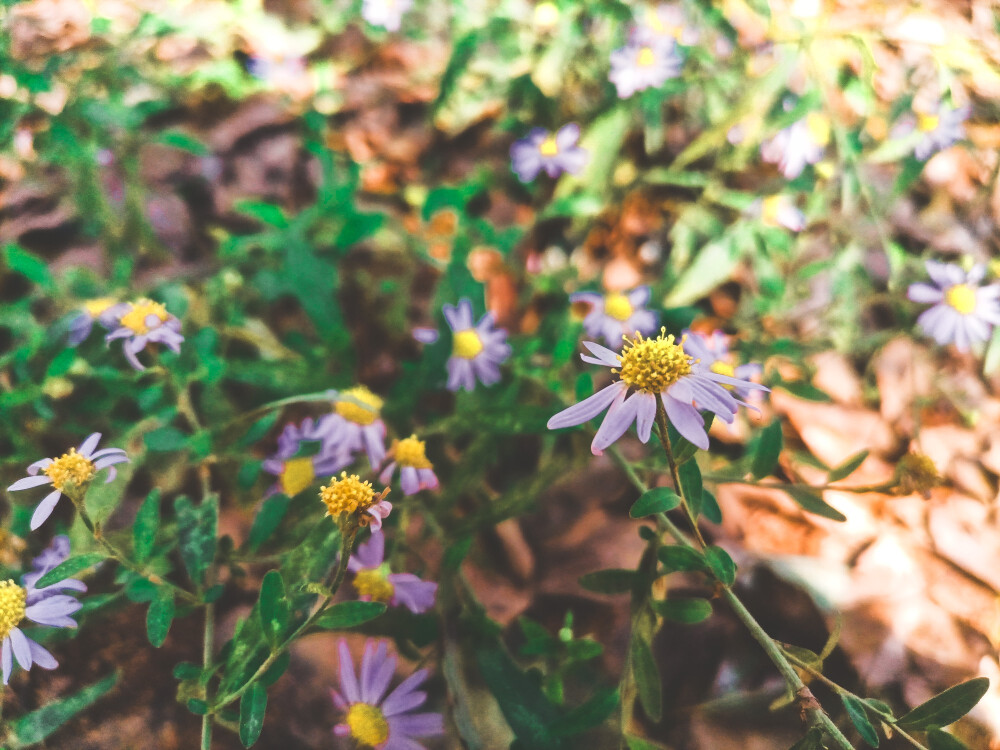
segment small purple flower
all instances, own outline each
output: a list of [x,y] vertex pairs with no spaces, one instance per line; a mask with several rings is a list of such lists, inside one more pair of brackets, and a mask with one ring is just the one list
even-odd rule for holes
[[615,347],[619,346],[623,336],[638,333],[648,335],[656,330],[657,318],[655,313],[643,308],[650,298],[650,290],[648,286],[641,286],[627,293],[610,293],[605,295],[589,292],[578,292],[570,295],[570,301],[574,303],[582,302],[590,305],[590,310],[582,321],[586,332],[589,336],[602,338],[610,345]]
[[793,179],[799,176],[807,164],[816,164],[822,159],[831,135],[831,125],[828,116],[818,112],[810,112],[806,116],[780,131],[761,145],[761,156],[765,162],[777,163],[782,174],[787,179]]
[[412,6],[412,0],[363,0],[361,13],[365,21],[374,26],[382,27],[390,31],[399,31],[403,14],[407,12]]
[[965,137],[965,129],[964,124],[971,111],[968,106],[952,108],[941,102],[936,113],[917,113],[915,127],[923,136],[914,149],[915,158],[922,161],[927,159],[934,153],[949,147]]
[[683,349],[683,341],[678,343],[662,329],[657,339],[644,339],[640,333],[633,339],[627,339],[621,355],[590,341],[583,344],[594,356],[580,355],[585,362],[607,366],[616,370],[619,379],[583,401],[556,414],[548,422],[548,429],[558,429],[585,423],[607,408],[607,413],[592,443],[592,452],[597,455],[623,435],[632,423],[636,422],[639,440],[648,442],[659,402],[665,410],[666,417],[683,437],[700,448],[708,449],[709,441],[699,409],[710,411],[729,423],[733,423],[738,404],[749,405],[733,396],[727,385],[750,390],[770,390],[761,385],[714,372],[709,367],[695,360]]
[[278,84],[304,76],[307,72],[307,66],[305,58],[301,55],[280,53],[261,53],[249,55],[246,62],[246,68],[248,73],[259,80]]
[[366,451],[372,469],[379,467],[385,457],[385,447],[386,425],[379,415],[384,401],[364,386],[357,386],[340,392],[334,404],[334,413],[321,418],[316,428],[325,445],[329,446],[329,453],[352,456],[361,451]]
[[797,233],[806,227],[806,219],[805,215],[788,196],[779,194],[770,196],[754,201],[750,209],[751,214],[759,217],[763,224],[774,227],[780,226]]
[[400,479],[402,488],[405,495],[411,495],[423,489],[437,489],[439,484],[431,463],[426,457],[424,441],[418,440],[414,434],[407,438],[395,441],[391,450],[392,461],[388,464],[379,476],[381,484],[389,484],[397,466],[400,468]]
[[[733,366],[726,336],[722,331],[715,330],[709,337],[689,330],[684,330],[681,335],[685,352],[696,359],[701,365],[706,366],[714,373],[747,381],[759,376],[762,371],[761,365],[754,363]],[[729,386],[742,400],[748,400],[760,394],[757,390],[739,386]]]
[[454,391],[462,389],[473,391],[477,379],[487,387],[500,381],[499,365],[511,355],[511,347],[506,343],[507,333],[505,329],[495,327],[493,313],[486,313],[477,324],[473,325],[472,303],[464,297],[456,307],[445,304],[442,311],[452,332],[453,352],[447,363],[448,378],[447,389]]
[[69,452],[55,459],[45,458],[31,464],[28,468],[28,476],[7,487],[8,491],[17,491],[49,484],[56,488],[42,500],[36,508],[30,522],[31,531],[37,529],[51,514],[62,494],[67,493],[75,500],[79,501],[96,472],[108,468],[107,484],[116,477],[115,465],[129,460],[124,450],[117,448],[95,449],[101,437],[101,433],[93,433],[87,437],[78,449],[71,448]]
[[616,87],[618,97],[623,100],[644,89],[661,86],[669,79],[679,76],[683,65],[683,58],[678,50],[676,41],[673,37],[652,34],[646,30],[641,30],[633,34],[626,46],[613,51],[610,58],[611,68],[609,79]]
[[167,312],[164,305],[147,299],[142,299],[135,303],[127,303],[127,307],[118,320],[119,327],[104,338],[108,343],[117,339],[124,339],[123,348],[127,359],[136,370],[142,371],[146,368],[137,359],[136,354],[144,349],[148,343],[160,343],[178,354],[184,338],[180,333],[181,325],[177,318]]
[[384,561],[384,534],[380,531],[373,531],[368,542],[359,545],[355,554],[349,558],[348,569],[355,574],[353,585],[361,600],[386,602],[392,606],[404,606],[416,615],[433,608],[438,583],[425,581],[411,573],[390,573],[388,565]]
[[973,346],[989,340],[993,326],[1000,325],[1000,285],[979,286],[987,269],[982,265],[976,265],[967,274],[959,266],[927,260],[925,266],[933,284],[920,283],[912,284],[908,290],[908,298],[915,302],[934,305],[918,317],[917,324],[941,346],[953,342],[959,351],[966,352]]
[[580,127],[575,123],[570,123],[560,128],[554,135],[542,128],[533,128],[525,139],[516,141],[510,148],[513,169],[522,183],[532,182],[543,168],[548,176],[554,178],[565,172],[577,174],[582,170],[588,160],[588,151],[576,145],[580,134]]
[[420,343],[429,344],[435,343],[439,337],[439,333],[436,329],[428,327],[414,327],[411,332],[414,339]]
[[[349,453],[338,451],[325,440],[326,434],[312,418],[307,418],[299,425],[287,424],[278,439],[278,451],[263,462],[262,468],[279,479],[267,493],[268,496],[280,491],[289,497],[293,497],[312,485],[317,478],[331,476],[351,463],[351,457]],[[320,442],[320,449],[315,455],[296,457],[303,443]]]
[[82,607],[75,598],[64,593],[68,591],[86,592],[87,588],[83,582],[75,579],[66,579],[42,588],[36,588],[35,584],[41,577],[67,558],[69,554],[69,539],[64,536],[57,536],[49,547],[33,561],[33,570],[22,577],[22,586],[18,586],[13,580],[0,581],[0,637],[2,641],[0,660],[4,685],[8,684],[15,659],[22,668],[29,671],[34,664],[48,671],[58,666],[56,659],[44,648],[26,636],[18,626],[26,619],[43,626],[75,628],[77,624],[70,616]]
[[385,695],[395,671],[396,657],[387,655],[386,642],[367,641],[362,659],[359,681],[346,641],[342,639],[338,644],[340,683],[340,691],[331,690],[333,702],[345,715],[342,723],[336,725],[333,731],[336,736],[349,736],[360,745],[378,750],[419,750],[422,746],[412,738],[439,735],[444,731],[442,714],[428,712],[414,713],[412,711],[426,702],[426,693],[418,689],[428,676],[427,669],[418,670],[402,681],[393,691]]
[[127,305],[118,303],[116,299],[111,297],[104,297],[85,301],[81,313],[71,321],[67,343],[72,347],[76,347],[86,339],[90,334],[95,321],[107,330],[115,328],[122,313],[127,309]]

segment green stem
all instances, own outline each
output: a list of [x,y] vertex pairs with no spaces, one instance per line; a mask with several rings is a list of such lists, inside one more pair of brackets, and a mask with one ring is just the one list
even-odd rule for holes
[[704,479],[720,484],[740,484],[773,489],[799,488],[813,490],[835,490],[853,493],[886,492],[898,485],[894,479],[879,484],[856,486],[843,486],[835,484],[825,484],[813,485],[801,482],[759,482],[742,478],[705,474]]
[[[208,603],[205,608],[205,620],[202,655],[204,672],[207,673],[213,660],[213,652],[215,625],[214,613],[215,603]],[[212,715],[207,713],[202,716],[201,741],[201,750],[210,750],[212,737]]]

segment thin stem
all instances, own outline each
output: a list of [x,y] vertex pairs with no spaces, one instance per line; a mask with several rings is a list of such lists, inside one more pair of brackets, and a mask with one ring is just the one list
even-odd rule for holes
[[893,480],[877,484],[856,486],[844,486],[826,483],[815,485],[802,482],[761,482],[735,477],[704,474],[704,479],[720,484],[742,484],[765,488],[784,489],[789,487],[816,490],[834,490],[853,493],[885,492],[896,486],[897,482]]
[[[208,603],[205,608],[205,620],[202,655],[204,672],[208,672],[213,658],[213,650],[215,626],[215,603]],[[212,734],[212,715],[207,713],[202,716],[201,750],[210,750]]]
[[688,500],[684,495],[680,480],[679,473],[670,443],[666,414],[661,400],[657,397],[656,404],[656,422],[658,434],[670,467],[676,493],[681,497],[683,505],[700,548],[704,549],[708,546],[701,533],[696,516],[692,509]]

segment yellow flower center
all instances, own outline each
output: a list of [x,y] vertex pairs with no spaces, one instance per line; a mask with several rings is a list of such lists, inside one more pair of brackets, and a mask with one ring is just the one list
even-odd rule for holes
[[361,744],[370,747],[374,747],[388,740],[389,730],[388,724],[381,710],[374,706],[364,703],[355,703],[350,706],[346,716],[346,722],[350,730],[351,736]]
[[684,31],[683,27],[679,25],[665,25],[656,9],[650,8],[647,12],[647,26],[657,34],[670,35],[679,41]]
[[84,309],[90,317],[94,318],[98,317],[117,302],[116,298],[108,297],[103,297],[86,301],[83,305]]
[[617,371],[621,380],[633,389],[652,394],[660,393],[677,381],[691,372],[691,359],[684,351],[681,343],[675,343],[674,335],[665,335],[665,328],[661,328],[661,334],[655,339],[645,338],[637,332],[634,339],[625,338],[625,344],[622,354],[618,355],[621,366]]
[[389,602],[394,594],[394,585],[385,578],[380,569],[363,569],[356,574],[353,585],[359,596],[369,596],[373,602]]
[[782,196],[778,195],[774,195],[763,199],[761,206],[761,219],[763,223],[771,226],[775,226],[779,223],[777,217],[782,205]]
[[26,608],[26,590],[12,580],[0,581],[0,641],[6,638],[12,630],[24,619]]
[[312,458],[307,457],[289,459],[285,462],[279,479],[283,492],[289,497],[293,497],[311,485],[316,478]]
[[372,424],[379,416],[384,401],[364,386],[358,386],[342,392],[352,400],[339,400],[335,403],[334,408],[337,414],[350,421],[363,426]]
[[634,310],[627,296],[615,293],[606,296],[604,308],[607,315],[616,320],[624,322],[632,316]]
[[341,480],[333,479],[329,485],[321,487],[320,498],[327,507],[326,515],[335,517],[345,513],[351,513],[369,508],[373,503],[374,491],[369,481],[361,482],[358,475],[347,475],[346,471],[341,473]]
[[395,447],[395,460],[402,466],[407,466],[419,469],[433,468],[431,462],[426,458],[425,451],[425,442],[417,439],[415,435],[411,435],[410,437],[396,442]]
[[940,121],[940,117],[936,114],[918,113],[917,118],[917,127],[922,132],[930,132],[935,130],[938,128]]
[[91,460],[76,452],[76,448],[71,448],[69,452],[54,460],[43,471],[52,481],[53,486],[58,490],[63,491],[68,484],[78,487],[84,485],[92,479],[96,471],[94,464]]
[[656,60],[652,48],[645,46],[639,50],[636,60],[637,67],[650,67],[654,65]]
[[120,318],[120,324],[140,335],[148,333],[150,328],[147,324],[147,318],[151,315],[155,316],[161,325],[169,316],[164,305],[147,299],[143,299],[136,303],[132,303],[129,310]]
[[807,128],[811,139],[816,145],[825,146],[830,142],[831,126],[829,118],[822,114],[817,112],[809,112],[806,117]]
[[735,366],[722,360],[718,360],[710,365],[710,370],[714,373],[730,377],[735,377]]
[[550,135],[539,145],[539,152],[544,156],[551,157],[555,156],[559,153],[559,149],[555,137]]
[[950,287],[945,291],[944,298],[946,304],[950,306],[959,313],[963,315],[968,315],[973,313],[976,307],[976,290],[967,284],[959,284]]
[[453,336],[453,354],[458,357],[465,359],[474,359],[483,349],[483,343],[473,328],[461,331],[455,332]]

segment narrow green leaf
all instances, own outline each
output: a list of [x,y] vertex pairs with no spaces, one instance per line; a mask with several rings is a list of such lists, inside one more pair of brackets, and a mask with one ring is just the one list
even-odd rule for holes
[[279,206],[268,203],[250,200],[238,200],[234,202],[233,208],[238,212],[249,216],[275,228],[282,229],[289,226],[289,221],[283,209]]
[[106,560],[105,554],[93,552],[70,557],[42,576],[35,584],[35,588],[43,588],[68,578],[70,578],[84,570]]
[[781,420],[776,420],[766,427],[760,432],[758,441],[751,465],[751,473],[755,478],[760,479],[773,473],[778,461],[783,445],[783,434]]
[[969,750],[967,745],[952,735],[945,732],[939,729],[933,729],[928,734],[929,750]]
[[726,586],[730,586],[735,582],[736,570],[736,565],[728,553],[720,547],[716,546],[711,546],[705,549],[705,557],[710,568],[717,578]]
[[693,624],[700,623],[712,615],[712,607],[709,601],[699,598],[670,598],[665,600],[653,602],[653,607],[656,612],[665,618],[672,621],[687,624]]
[[179,547],[182,560],[192,581],[200,585],[215,556],[218,515],[218,498],[214,495],[203,500],[200,506],[196,506],[185,496],[178,497],[175,501],[179,539]]
[[819,654],[819,658],[823,660],[827,659],[833,651],[839,641],[843,624],[843,616],[838,613],[835,618],[834,623],[826,642],[823,648]]
[[672,489],[665,487],[657,487],[644,492],[630,509],[629,513],[632,518],[639,518],[672,510],[680,506],[680,498]]
[[823,665],[823,658],[815,652],[807,648],[789,644],[781,646],[782,650],[799,660],[803,662],[811,668],[817,671],[822,671]]
[[722,514],[721,509],[714,494],[704,488],[702,495],[702,506],[701,511],[703,516],[712,523],[718,524],[722,524]]
[[915,708],[900,718],[897,723],[903,729],[924,730],[948,726],[967,714],[981,699],[989,688],[989,680],[983,676],[965,682],[948,689]]
[[696,461],[692,460],[678,466],[678,472],[683,496],[696,519],[700,515],[703,501],[703,487],[700,469]]
[[349,601],[335,604],[316,620],[316,625],[321,628],[335,630],[345,629],[357,626],[374,619],[386,611],[386,604],[379,602]]
[[277,645],[288,622],[289,608],[286,598],[284,584],[280,573],[276,570],[270,570],[265,575],[262,581],[259,598],[259,612],[265,635],[273,647]]
[[689,547],[678,545],[668,545],[660,548],[657,552],[657,557],[664,566],[666,573],[704,570],[707,565],[705,557],[699,552]]
[[168,425],[152,430],[144,435],[144,442],[147,449],[154,452],[166,452],[179,451],[186,448],[191,437],[175,427]]
[[173,594],[167,587],[161,587],[157,598],[152,601],[147,612],[146,624],[149,641],[156,648],[162,646],[166,638],[175,615],[175,603]]
[[53,283],[53,279],[46,262],[37,256],[13,244],[9,244],[4,247],[3,255],[5,263],[9,269],[24,276],[30,281],[43,287],[50,287]]
[[862,464],[869,454],[869,450],[863,450],[849,458],[844,462],[830,471],[827,477],[827,482],[831,483],[845,478],[854,472]]
[[659,721],[662,716],[662,692],[660,676],[650,645],[640,637],[633,637],[631,647],[631,664],[638,691],[639,698],[648,716],[655,722]]
[[606,594],[616,594],[630,592],[636,580],[636,571],[625,569],[606,569],[582,575],[579,581],[581,586],[590,591]]
[[202,672],[202,666],[189,662],[179,662],[173,669],[173,675],[176,679],[183,680],[191,680],[200,679]]
[[879,738],[874,728],[868,718],[866,710],[863,703],[853,696],[842,693],[840,697],[844,705],[848,715],[852,723],[867,744],[876,748],[879,746]]
[[619,702],[619,694],[616,686],[601,689],[591,698],[556,721],[549,725],[549,732],[556,737],[575,735],[600,726],[617,707]]
[[242,696],[240,702],[239,737],[243,746],[248,748],[255,744],[261,733],[263,725],[267,701],[266,689],[258,680]]
[[808,488],[789,486],[782,488],[800,507],[807,511],[826,518],[840,522],[846,521],[846,517],[823,500],[821,492]]
[[206,701],[200,699],[192,698],[187,701],[187,706],[188,710],[197,715],[205,715],[208,711],[208,706]]
[[69,720],[87,708],[112,689],[117,682],[118,674],[112,674],[100,681],[82,689],[70,697],[57,700],[10,722],[11,733],[6,738],[7,746],[12,750],[41,743]]
[[276,493],[263,501],[256,515],[248,537],[248,543],[251,550],[256,551],[271,535],[280,524],[287,512],[291,500],[283,493]]
[[789,750],[825,750],[825,746],[823,743],[823,733],[819,728],[813,727],[807,733],[804,737],[793,745]]
[[159,525],[160,517],[160,492],[159,488],[154,488],[146,497],[137,514],[133,528],[133,543],[134,555],[137,562],[141,563],[147,560],[151,555]]
[[665,746],[634,735],[625,735],[625,740],[629,750],[669,750]]
[[457,570],[468,553],[474,540],[470,534],[462,537],[446,549],[443,558],[443,566],[448,570]]
[[507,722],[519,741],[517,746],[529,750],[536,750],[565,748],[566,744],[562,739],[551,734],[549,727],[559,719],[559,711],[542,691],[537,680],[520,669],[503,648],[498,645],[476,650],[476,658],[483,678],[498,704]]

